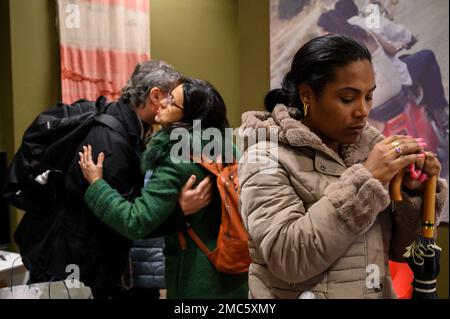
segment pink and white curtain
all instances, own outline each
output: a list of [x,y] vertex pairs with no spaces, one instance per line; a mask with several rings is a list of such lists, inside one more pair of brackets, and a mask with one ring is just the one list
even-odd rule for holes
[[61,69],[62,101],[66,103],[71,103],[80,98],[94,100],[102,94],[110,100],[116,99],[120,94],[121,88],[125,85],[137,63],[150,59],[149,0],[58,0],[58,10],[60,41]]

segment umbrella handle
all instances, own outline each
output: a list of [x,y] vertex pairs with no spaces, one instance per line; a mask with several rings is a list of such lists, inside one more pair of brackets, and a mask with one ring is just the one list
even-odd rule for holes
[[402,181],[405,171],[402,169],[391,181],[389,185],[389,189],[390,199],[393,201],[402,201],[401,188]]
[[436,194],[437,182],[437,176],[435,175],[430,177],[426,183],[425,187],[425,191],[423,203],[422,224],[422,237],[426,238],[434,239],[435,209]]
[[[435,204],[437,181],[437,176],[431,176],[427,181],[425,185],[424,197],[423,201],[422,222],[422,236],[425,238],[434,239],[435,209]],[[405,172],[404,170],[401,170],[391,181],[389,185],[389,191],[391,200],[396,201],[402,201],[401,188],[402,179]]]

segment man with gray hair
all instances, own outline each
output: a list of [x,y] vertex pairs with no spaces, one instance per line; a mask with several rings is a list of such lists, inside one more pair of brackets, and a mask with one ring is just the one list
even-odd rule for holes
[[[84,194],[88,185],[78,165],[78,152],[83,152],[83,145],[91,145],[97,154],[102,151],[109,162],[104,171],[104,179],[126,199],[131,201],[140,194],[144,178],[140,168],[140,158],[145,146],[144,141],[147,131],[154,122],[154,117],[163,100],[167,98],[169,91],[176,86],[181,76],[173,67],[162,61],[146,61],[137,65],[130,79],[122,91],[121,97],[117,101],[107,104],[103,112],[116,118],[120,131],[100,124],[94,125],[80,144],[70,164],[64,179],[64,188],[61,192],[61,196],[49,205],[52,218],[41,222],[26,213],[15,234],[15,240],[34,253],[25,257],[31,258],[30,278],[32,282],[42,282],[60,278],[74,277],[90,287],[95,298],[109,298],[119,283],[128,259],[131,241],[119,234],[95,216],[84,203]],[[189,189],[195,177],[187,183],[179,199],[180,213],[157,230],[156,234],[164,234],[165,229],[173,229],[174,225],[180,228],[184,223],[183,212],[188,213],[198,211],[209,203],[209,199],[203,192],[210,187],[203,183],[193,190]],[[44,239],[33,236],[33,228],[39,223],[48,223],[48,231]]]

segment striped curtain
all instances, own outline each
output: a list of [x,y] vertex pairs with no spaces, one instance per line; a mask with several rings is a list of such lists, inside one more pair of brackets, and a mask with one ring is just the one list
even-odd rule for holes
[[58,0],[58,24],[60,40],[62,102],[71,103],[80,98],[94,100],[102,94],[110,100],[118,99],[121,89],[126,83],[137,63],[150,59],[149,0]]

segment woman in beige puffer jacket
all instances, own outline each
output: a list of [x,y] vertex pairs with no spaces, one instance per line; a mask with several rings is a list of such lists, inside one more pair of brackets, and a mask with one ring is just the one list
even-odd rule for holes
[[[375,81],[369,53],[363,45],[346,37],[331,35],[311,40],[299,50],[293,60],[291,71],[286,75],[282,89],[269,92],[265,100],[268,110],[281,101],[271,112],[248,112],[243,114],[241,132],[247,134],[255,129],[266,129],[267,139],[249,146],[241,158],[239,168],[241,213],[250,237],[250,251],[253,261],[249,270],[250,298],[396,298],[388,266],[388,260],[401,261],[406,247],[420,235],[423,176],[439,174],[440,164],[433,153],[424,152],[424,141],[404,136],[385,137],[365,122],[371,105],[370,99],[375,87]],[[398,171],[412,162],[421,173],[408,175],[402,186],[403,201],[392,206],[388,195],[388,183]],[[447,196],[447,185],[444,179],[439,179],[437,191],[436,210],[438,220]],[[269,128],[276,132],[276,139],[270,139]]]

